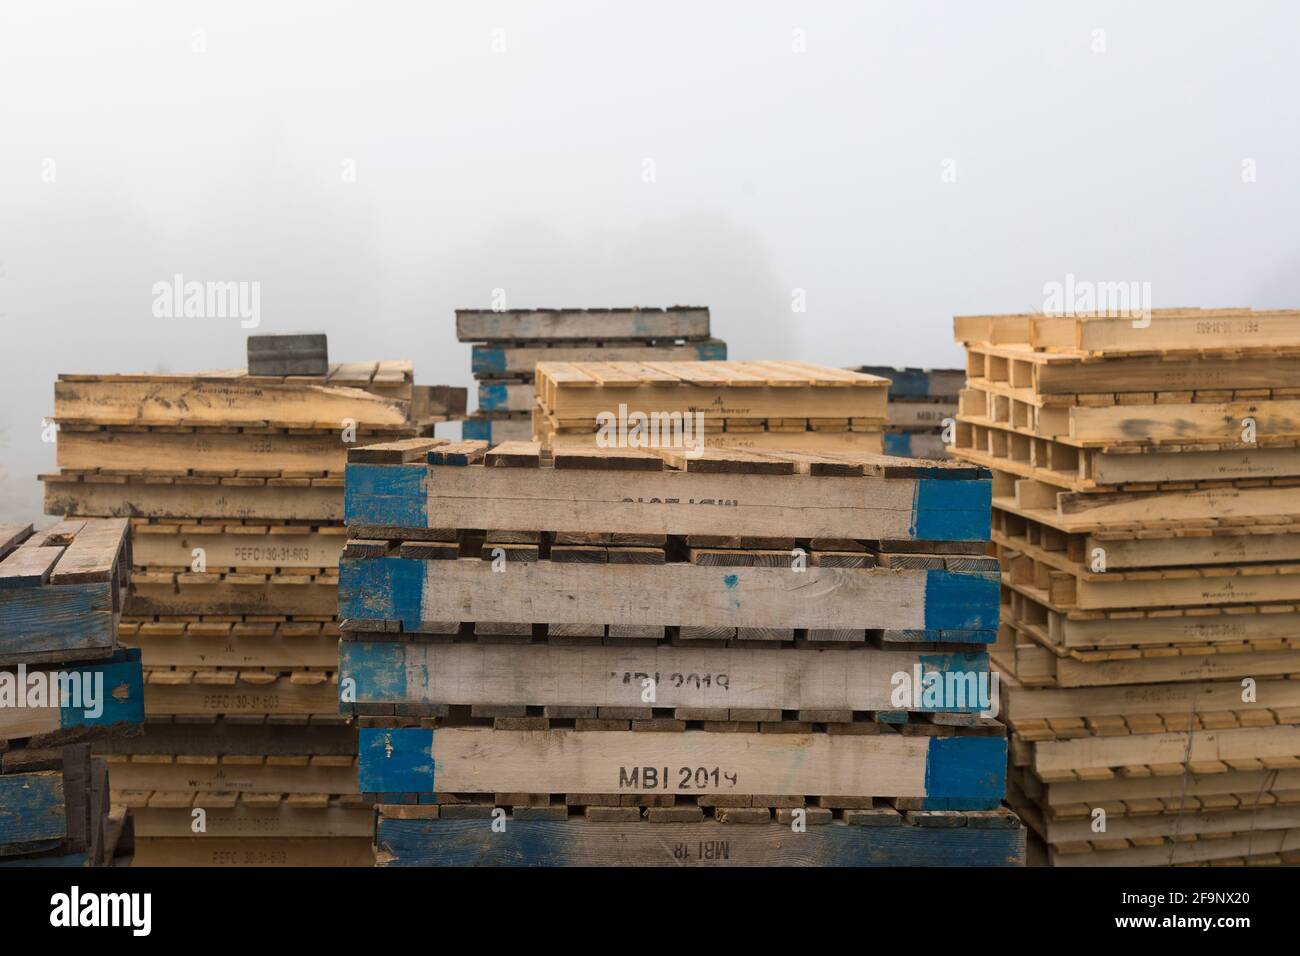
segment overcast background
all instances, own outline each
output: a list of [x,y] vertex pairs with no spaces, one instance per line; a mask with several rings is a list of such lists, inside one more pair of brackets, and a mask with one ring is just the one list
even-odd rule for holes
[[[1300,86],[1295,75],[1300,3],[1265,3],[687,2],[189,3],[3,2],[0,32],[0,520],[34,520],[43,508],[36,473],[54,468],[53,445],[41,441],[56,373],[242,367],[245,334],[237,319],[155,319],[151,286],[181,272],[187,280],[261,282],[261,331],[326,330],[333,360],[412,358],[419,382],[470,385],[470,347],[454,341],[453,308],[489,306],[498,287],[511,307],[706,304],[733,357],[946,366],[961,362],[950,332],[953,314],[1041,309],[1046,281],[1151,281],[1155,305],[1300,307]],[[805,289],[807,312],[792,311],[794,289]]]

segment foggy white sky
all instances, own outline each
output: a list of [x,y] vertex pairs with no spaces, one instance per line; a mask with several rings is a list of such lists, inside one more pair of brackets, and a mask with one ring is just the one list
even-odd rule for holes
[[[171,279],[261,282],[262,331],[324,329],[334,360],[411,357],[421,382],[470,385],[469,348],[454,341],[452,309],[487,306],[499,286],[512,307],[705,304],[734,357],[943,366],[960,362],[950,331],[952,314],[1041,308],[1045,281],[1151,281],[1156,305],[1300,306],[1300,85],[1294,77],[1298,3],[674,2],[67,3],[3,0],[0,28],[0,520],[36,519],[42,507],[36,472],[54,468],[54,450],[40,440],[57,372],[180,370],[244,365],[244,332],[237,319],[155,319],[151,285]],[[791,312],[793,289],[806,289],[807,313]],[[1242,182],[1244,159],[1254,160],[1258,181]],[[793,53],[794,30],[805,31],[807,52]],[[656,182],[643,182],[643,160],[654,160]],[[956,182],[940,175],[955,160]]]

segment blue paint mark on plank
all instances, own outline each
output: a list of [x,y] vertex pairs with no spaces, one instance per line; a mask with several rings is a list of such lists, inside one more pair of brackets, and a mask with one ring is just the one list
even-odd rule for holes
[[699,343],[693,346],[696,352],[697,360],[710,361],[718,361],[727,359],[727,347],[723,341]]
[[338,596],[340,618],[360,620],[401,621],[406,630],[416,630],[422,620],[422,599],[425,576],[425,562],[394,557],[356,559],[344,557],[340,561]]
[[[871,866],[1024,866],[1025,829],[931,828],[914,826],[868,827],[838,824],[810,827],[803,833],[792,834],[789,827],[779,824],[740,827],[708,823],[680,825],[638,823],[622,824],[593,824],[579,821],[511,820],[504,832],[493,832],[490,820],[399,819],[380,815],[376,836],[383,866],[479,866],[522,867],[667,865],[864,867]],[[678,852],[665,853],[669,845]]]
[[54,771],[0,775],[0,845],[33,843],[41,841],[62,840],[67,836],[65,801],[62,773]]
[[0,589],[0,662],[10,655],[32,655],[49,651],[62,653],[106,649],[114,647],[113,600],[110,582],[84,583],[25,588]]
[[508,391],[506,385],[498,383],[480,383],[478,390],[478,402],[480,410],[489,411],[505,409],[508,403]]
[[471,363],[472,373],[476,376],[486,376],[505,373],[507,366],[505,349],[498,347],[483,345],[475,345],[472,349]]
[[997,630],[950,629],[934,631],[929,631],[922,629],[912,630],[890,630],[888,637],[890,642],[946,643],[971,644],[991,644],[996,642]]
[[987,630],[998,627],[1000,611],[1000,587],[998,582],[980,574],[957,573],[939,569],[926,570],[925,595],[925,626],[926,630],[954,629]]
[[358,782],[361,793],[433,793],[435,780],[435,767],[432,749],[435,730],[427,728],[359,728]]
[[492,419],[484,419],[468,418],[462,422],[462,439],[467,441],[474,440],[492,441]]
[[[407,644],[391,641],[365,642],[346,640],[339,643],[340,678],[351,678],[354,683],[355,702],[405,701],[406,695]],[[343,704],[342,712],[351,713],[350,708]]]
[[347,464],[345,475],[345,520],[350,524],[384,525],[407,528],[428,528],[427,500],[428,488],[428,470],[424,464],[400,465]]
[[949,480],[919,479],[914,493],[912,534],[916,539],[938,541],[987,541],[990,537],[991,519],[992,482],[984,480]]
[[925,770],[925,786],[928,809],[930,800],[953,800],[972,801],[965,809],[994,808],[1004,798],[1007,757],[1007,740],[1002,737],[968,736],[930,737]]
[[[62,707],[60,713],[60,725],[64,730],[79,727],[111,727],[117,725],[138,725],[144,723],[144,702],[143,675],[139,649],[123,649],[107,662],[60,667],[61,671],[79,673],[83,687],[96,680],[97,675],[102,675],[102,712],[94,717],[81,707]],[[79,703],[86,703],[84,697]]]

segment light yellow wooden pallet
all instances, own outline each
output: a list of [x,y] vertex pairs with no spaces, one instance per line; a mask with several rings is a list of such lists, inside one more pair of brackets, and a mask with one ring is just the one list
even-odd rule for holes
[[212,669],[148,669],[145,675],[146,688],[145,707],[147,716],[214,715],[338,715],[338,694],[336,674],[327,671],[299,670],[288,673],[255,669],[236,670]]
[[1059,353],[1071,359],[1116,355],[1209,354],[1238,355],[1257,351],[1300,350],[1300,311],[1275,310],[1174,308],[1150,310],[1149,324],[1144,316],[1066,315],[1021,314],[986,316],[957,316],[954,321],[955,338],[962,343],[1006,346],[1019,345],[1030,355],[1040,352]]
[[47,514],[120,517],[257,519],[305,522],[341,522],[343,518],[343,476],[280,478],[151,475],[118,475],[55,473],[38,476],[45,484],[45,509]]
[[282,794],[332,795],[357,793],[356,757],[347,755],[261,755],[113,754],[107,756],[111,786],[118,791],[145,791],[171,793],[271,794],[278,799]]

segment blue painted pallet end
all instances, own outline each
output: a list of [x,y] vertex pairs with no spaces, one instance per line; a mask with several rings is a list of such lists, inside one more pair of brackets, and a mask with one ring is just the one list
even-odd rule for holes
[[434,793],[435,769],[432,749],[435,730],[428,728],[360,728],[358,742],[358,784],[361,793]]
[[492,420],[483,418],[468,418],[462,422],[462,440],[468,441],[475,440],[492,441]]
[[67,834],[63,774],[55,771],[0,775],[0,847],[7,845],[23,845],[63,840]]
[[395,465],[347,464],[345,474],[344,513],[347,524],[383,525],[407,528],[427,528],[428,469],[424,464]]
[[[1002,736],[959,736],[930,738],[925,771],[926,809],[995,809],[1005,796],[1005,781],[1007,761],[1007,740]],[[948,805],[954,800],[964,802],[964,807]],[[943,806],[931,806],[931,801],[945,801]]]
[[917,539],[937,541],[986,541],[990,538],[991,524],[992,483],[988,480],[954,480],[919,479],[914,496],[912,534]]
[[[406,644],[394,641],[365,642],[345,640],[339,643],[339,663],[340,693],[344,679],[351,679],[355,695],[354,702],[393,701],[406,700]],[[351,713],[351,707],[341,701],[342,713]]]
[[483,345],[472,346],[471,362],[472,374],[476,377],[488,377],[505,373],[507,365],[505,350],[499,346]]
[[340,559],[338,594],[339,615],[343,619],[401,621],[406,630],[417,630],[420,623],[425,570],[424,562],[394,557],[370,558],[345,558]]
[[480,383],[478,387],[478,408],[483,411],[490,411],[505,410],[508,403],[508,390],[506,384],[496,383]]
[[961,573],[938,569],[926,570],[925,599],[925,630],[992,630],[998,628],[1000,615],[1000,583],[992,577],[974,573]]
[[[78,675],[83,687],[88,681],[93,682],[102,693],[97,701],[99,714],[93,713],[81,706],[63,706],[60,711],[60,725],[64,730],[82,727],[108,728],[123,725],[139,725],[144,723],[144,681],[139,649],[121,649],[108,661],[58,668],[62,672]],[[82,696],[79,703],[90,703],[88,699]],[[102,688],[98,688],[100,675],[102,675]]]

